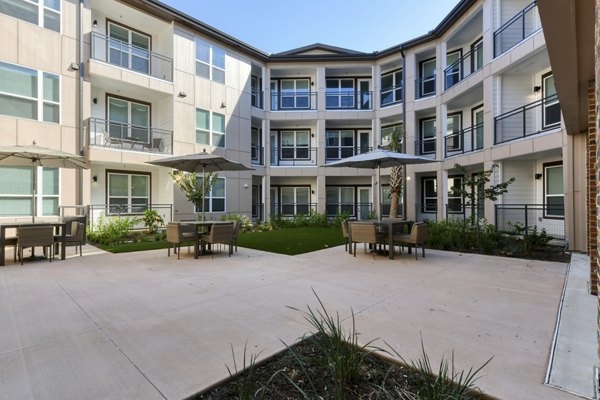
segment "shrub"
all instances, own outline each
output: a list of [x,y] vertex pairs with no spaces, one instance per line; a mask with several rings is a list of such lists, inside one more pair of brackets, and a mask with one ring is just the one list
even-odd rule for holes
[[95,224],[94,223],[92,229],[88,228],[87,236],[90,241],[106,245],[122,243],[125,238],[129,236],[136,223],[138,223],[138,218],[128,216],[124,217],[114,217],[106,218],[103,213],[102,213]]
[[323,213],[295,214],[289,217],[285,217],[280,214],[270,214],[270,224],[275,228],[311,227],[323,227],[329,225],[327,214]]
[[164,227],[164,221],[162,217],[158,214],[159,213],[155,210],[148,209],[144,211],[144,215],[140,219],[141,222],[143,222],[148,232],[152,234],[157,232],[159,228]]

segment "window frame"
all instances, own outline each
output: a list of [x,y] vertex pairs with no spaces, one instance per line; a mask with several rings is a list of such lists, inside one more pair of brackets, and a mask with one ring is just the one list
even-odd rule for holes
[[[37,21],[35,23],[30,21],[11,14],[3,13],[2,14],[10,16],[10,17],[36,25],[42,28],[50,30],[58,33],[62,33],[62,9],[60,0],[58,2],[58,10],[51,7],[47,6],[44,0],[40,0],[36,2],[28,0],[16,0],[23,4],[38,8],[35,15]],[[58,15],[58,30],[46,26],[46,21],[45,17],[46,15],[46,11]],[[0,0],[1,2],[5,0]]]
[[[464,137],[461,141],[461,137],[464,136],[463,127],[463,118],[462,111],[448,113],[446,117],[446,128],[445,137],[453,135],[452,142],[451,146],[448,146],[448,141],[445,141],[446,145],[446,151],[454,152],[455,151],[460,151],[463,149]],[[452,132],[449,132],[448,125],[449,121],[455,119],[453,118],[458,117],[458,129],[453,129]]]
[[[438,193],[437,176],[425,176],[421,178],[421,213],[433,214],[437,214],[437,209],[438,209],[437,205]],[[435,196],[427,196],[427,182],[433,182],[434,187]],[[430,208],[429,207],[427,200],[434,200],[435,205]]]
[[[279,160],[283,161],[300,160],[311,160],[311,154],[310,150],[311,146],[311,133],[310,129],[299,129],[291,130],[287,129],[278,131],[279,146],[280,150],[279,156]],[[283,140],[283,133],[293,133],[293,145],[284,145]],[[298,145],[298,133],[305,134],[307,135],[307,145]],[[293,151],[293,156],[289,157],[284,157],[284,149],[291,150]],[[299,155],[302,151],[306,151],[306,156]]]
[[[437,125],[437,120],[436,116],[432,116],[434,117],[429,117],[423,118],[419,120],[419,136],[420,146],[419,150],[421,155],[430,154],[436,154]],[[425,137],[424,127],[424,123],[428,122],[433,120],[434,125],[434,129],[433,136],[429,137]],[[426,150],[426,145],[427,147],[431,146],[431,143],[433,143],[433,150]],[[434,140],[427,140],[432,139]]]
[[[112,65],[113,65],[146,75],[151,75],[151,66],[152,40],[152,36],[145,32],[138,30],[126,25],[122,24],[117,21],[106,18],[107,56],[107,62]],[[111,62],[111,41],[116,41],[125,44],[128,57],[128,61],[127,66],[125,66]],[[129,41],[125,42],[115,37],[111,37],[111,26],[115,26],[127,31]],[[135,34],[147,38],[148,42],[148,49],[133,44],[133,34]],[[133,68],[133,61],[134,57],[146,60],[147,62],[147,70],[141,70]],[[122,54],[125,51],[120,50]],[[145,58],[141,56],[145,54]]]
[[[277,203],[281,216],[288,217],[300,214],[309,215],[311,211],[311,185],[278,185],[271,188],[276,188],[277,192],[278,201]],[[282,189],[293,189],[294,203],[283,203],[283,196]],[[298,189],[302,189],[307,191],[308,201],[306,204],[298,202],[299,192],[298,194]],[[287,208],[283,209],[285,205],[293,207],[291,209],[294,213],[284,212]],[[306,206],[305,209],[300,209],[299,205],[300,206]]]
[[[419,90],[419,98],[434,96],[436,93],[436,81],[437,65],[437,61],[435,57],[426,59],[419,62],[419,79],[420,83]],[[429,76],[425,77],[424,74],[424,67],[427,63],[431,63],[432,61],[434,64],[433,74]],[[424,92],[425,85],[430,82],[433,82],[433,90],[429,92]]]
[[[564,199],[565,201],[564,184],[564,166],[561,160],[556,162],[544,163],[543,166],[543,219],[552,219],[565,220],[564,212],[565,206]],[[557,168],[559,167],[561,168],[563,183],[563,192],[560,194],[556,194],[548,195],[548,175],[547,170],[551,168]],[[563,201],[562,203],[563,211],[563,215],[555,215],[547,213],[547,198],[549,197],[557,198],[562,197]]]
[[[477,39],[470,45],[471,59],[471,74],[478,71],[483,68],[483,35]],[[481,55],[481,62],[478,57]]]
[[[0,193],[1,200],[26,200],[29,204],[29,211],[26,213],[0,213],[0,217],[31,217],[34,209],[37,211],[35,217],[51,216],[55,216],[59,215],[58,208],[58,204],[60,204],[61,194],[61,177],[60,168],[51,168],[39,166],[12,166],[6,165],[0,167],[3,169],[15,169],[28,172],[29,180],[27,187],[27,193],[9,193],[7,190]],[[48,170],[57,171],[57,176],[56,193],[48,194],[44,193],[44,170]],[[56,199],[56,206],[52,213],[44,213],[44,199]],[[14,185],[2,185],[2,189],[14,189]],[[35,197],[33,191],[33,182],[36,181]]]
[[[216,180],[222,182],[223,182],[223,196],[215,196],[214,190],[214,186],[211,187],[211,189],[204,199],[204,212],[213,213],[226,213],[227,207],[226,201],[227,183],[226,177],[217,177]],[[223,200],[223,209],[221,210],[215,209],[214,204],[216,200]],[[197,184],[201,186],[203,177],[199,175]],[[195,206],[196,212],[201,212],[201,205]]]
[[[403,133],[402,137],[401,138],[401,143],[400,143],[403,149],[404,149],[405,143],[405,134],[403,124],[403,122],[399,122],[397,123],[391,124],[384,126],[381,127],[380,132],[380,143],[381,147],[386,147],[390,145],[391,140],[383,140],[389,136],[395,127],[400,127]],[[389,129],[389,135],[387,132]]]
[[[33,103],[35,102],[35,118],[31,117],[8,114],[0,111],[0,115],[4,115],[10,117],[27,119],[41,122],[61,124],[62,98],[62,80],[60,75],[55,74],[41,70],[25,67],[18,64],[0,61],[0,67],[5,65],[9,71],[11,67],[22,72],[26,73],[35,78],[35,97],[4,91],[0,91],[0,95],[10,99],[19,99]],[[58,101],[46,99],[44,85],[44,78],[47,76],[57,79],[58,91]],[[58,121],[45,120],[44,115],[44,107],[46,104],[58,107]]]
[[[207,110],[196,107],[196,120],[195,132],[196,134],[195,143],[209,146],[214,147],[222,148],[226,148],[227,126],[227,119],[226,114],[216,113],[211,110]],[[201,130],[197,125],[197,116],[198,112],[203,112],[207,113],[208,117],[207,119],[208,123],[208,130],[203,128]],[[222,132],[214,130],[214,117],[215,115],[223,117],[223,125],[224,131]],[[209,143],[205,143],[198,140],[199,136],[198,135],[199,131],[206,133],[209,139]],[[215,136],[222,136],[223,146],[216,145],[214,140]]]
[[[403,70],[404,69],[401,68],[381,74],[380,81],[381,88],[380,91],[380,99],[381,107],[384,107],[399,103],[403,101],[404,77]],[[392,76],[392,86],[383,86],[383,79]],[[391,93],[392,97],[392,101],[384,101],[384,96]],[[398,81],[398,74],[400,75],[399,82]]]
[[[447,199],[448,199],[447,204],[447,214],[464,214],[465,211],[464,206],[464,200],[463,196],[459,195],[455,195],[454,190],[453,192],[452,187],[458,186],[455,184],[458,179],[459,183],[458,187],[461,188],[464,181],[464,176],[460,175],[452,175],[447,177],[447,194],[448,192]],[[459,207],[455,209],[451,209],[451,200],[459,200]],[[453,184],[450,184],[451,180]]]
[[[272,98],[271,110],[274,111],[307,110],[311,110],[312,106],[311,95],[311,88],[312,82],[310,77],[298,77],[296,78],[279,78],[271,80],[271,90],[273,93],[273,83],[275,83],[276,95],[276,108],[273,110],[273,100]],[[288,82],[290,81],[294,83],[293,92],[286,89],[288,94],[285,94],[282,88],[284,82]],[[283,106],[284,98],[293,98],[293,106]],[[303,88],[300,90],[297,88],[300,81],[307,81],[307,88],[305,93]],[[306,99],[306,106],[299,106],[298,103],[302,99]]]
[[[135,140],[145,143],[150,143],[151,139],[152,111],[152,104],[150,103],[134,99],[116,95],[109,93],[105,93],[105,113],[108,124],[108,132],[109,136],[118,140],[128,141]],[[110,99],[127,102],[127,122],[123,122],[128,125],[127,130],[128,136],[115,136],[111,135],[111,128],[113,124],[122,123],[121,121],[111,120],[110,117]],[[147,107],[148,111],[147,126],[140,125],[132,123],[132,105],[137,105]],[[146,130],[147,138],[136,138],[132,133],[134,129],[141,130]]]
[[[560,126],[562,119],[560,108],[560,103],[556,91],[556,87],[554,83],[555,93],[547,98],[546,93],[546,81],[551,78],[554,80],[553,72],[549,71],[541,76],[541,85],[542,107],[542,128],[545,130],[554,128]],[[547,123],[548,112],[547,108],[558,106],[558,121]],[[550,101],[546,100],[550,97]]]
[[[446,61],[448,64],[448,58],[453,55],[458,54],[457,60],[450,64],[446,66],[444,73],[445,77],[445,88],[446,90],[454,86],[460,82],[463,78],[464,74],[464,70],[463,49],[459,48],[446,53]],[[457,78],[453,82],[449,82],[449,76],[453,76],[457,74]],[[448,68],[449,68],[456,63],[457,68],[453,68],[449,74]]]
[[[195,53],[194,57],[196,69],[195,75],[221,84],[225,84],[227,80],[226,65],[227,51],[222,47],[214,44],[200,37],[195,37]],[[209,58],[208,61],[202,60],[198,58],[198,43],[201,42],[207,45]],[[215,52],[223,52],[223,66],[217,65],[215,62]],[[199,63],[208,67],[208,76],[199,73],[197,67]],[[223,80],[215,78],[215,70],[221,71],[223,74]]]
[[[105,174],[105,200],[107,215],[125,214],[130,215],[138,215],[143,214],[144,210],[149,208],[152,203],[152,174],[149,172],[106,169]],[[112,175],[128,176],[128,186],[127,190],[128,192],[127,196],[111,196],[110,191],[110,180]],[[147,196],[132,196],[132,176],[142,176],[147,178]],[[127,206],[125,212],[121,212],[122,207],[119,206],[115,213],[112,211],[112,207],[110,202],[111,198],[127,198]],[[132,201],[133,198],[139,199],[140,198],[146,198],[147,202],[145,206],[144,205],[140,211],[136,209],[142,205],[135,205],[136,210],[133,210],[134,208]]]
[[[356,109],[357,107],[356,95],[357,91],[357,83],[355,78],[343,77],[326,77],[325,99],[326,109]],[[342,81],[351,83],[352,88],[342,88]],[[330,88],[329,84],[334,81],[337,81],[337,88]],[[329,99],[336,99],[336,105],[329,105]],[[351,104],[343,104],[348,101]]]

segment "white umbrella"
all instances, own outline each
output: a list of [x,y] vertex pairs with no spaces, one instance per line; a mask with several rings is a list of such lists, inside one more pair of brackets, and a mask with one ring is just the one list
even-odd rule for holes
[[39,146],[33,141],[32,145],[25,146],[17,145],[0,147],[0,166],[20,166],[33,167],[33,187],[32,191],[33,199],[32,219],[35,223],[35,216],[37,212],[36,201],[37,175],[37,166],[41,166],[51,168],[82,168],[87,169],[88,167],[84,157],[71,153]]
[[177,156],[146,162],[153,165],[168,167],[188,172],[202,172],[203,179],[202,182],[203,186],[202,191],[202,220],[204,221],[205,179],[204,178],[205,172],[232,171],[236,171],[253,170],[242,164],[232,161],[220,156],[208,153],[204,150],[203,152],[181,156]]
[[377,214],[379,219],[381,219],[380,203],[379,198],[381,194],[380,169],[402,165],[417,164],[436,162],[437,160],[433,159],[404,153],[400,153],[382,149],[377,149],[372,151],[360,154],[327,164],[326,167],[344,167],[365,168],[372,169],[377,168],[377,181],[378,189]]

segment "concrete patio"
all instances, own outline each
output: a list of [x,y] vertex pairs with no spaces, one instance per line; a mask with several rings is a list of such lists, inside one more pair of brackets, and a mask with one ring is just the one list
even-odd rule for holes
[[[280,340],[291,343],[308,330],[302,314],[285,306],[303,309],[316,303],[311,287],[317,292],[330,311],[338,311],[346,319],[353,309],[362,341],[381,337],[407,359],[418,357],[421,337],[434,364],[454,350],[458,367],[478,366],[493,356],[478,384],[485,392],[502,399],[576,399],[580,397],[544,384],[568,265],[429,250],[425,259],[404,255],[393,260],[361,254],[354,259],[339,247],[293,257],[241,249],[230,258],[224,253],[195,260],[183,250],[181,260],[166,256],[166,250],[111,255],[86,245],[84,257],[75,256],[63,261],[26,263],[23,267],[11,263],[0,269],[0,397],[11,399],[183,399],[229,376],[225,365],[232,365],[230,343],[240,356],[247,340],[249,351],[265,357],[283,348]],[[570,347],[566,363],[552,368],[555,377],[572,392],[588,395],[568,385],[577,385],[576,379],[570,379],[570,361],[586,370],[595,357],[595,345],[585,338]],[[578,318],[596,319],[588,305],[572,301],[562,312],[563,327],[578,323]],[[577,348],[594,356],[583,361],[575,355]]]

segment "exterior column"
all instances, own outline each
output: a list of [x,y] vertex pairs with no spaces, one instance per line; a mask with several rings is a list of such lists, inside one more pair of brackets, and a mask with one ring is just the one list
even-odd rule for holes
[[437,183],[437,221],[446,220],[446,209],[448,202],[448,170],[442,169],[437,171],[436,177]]

